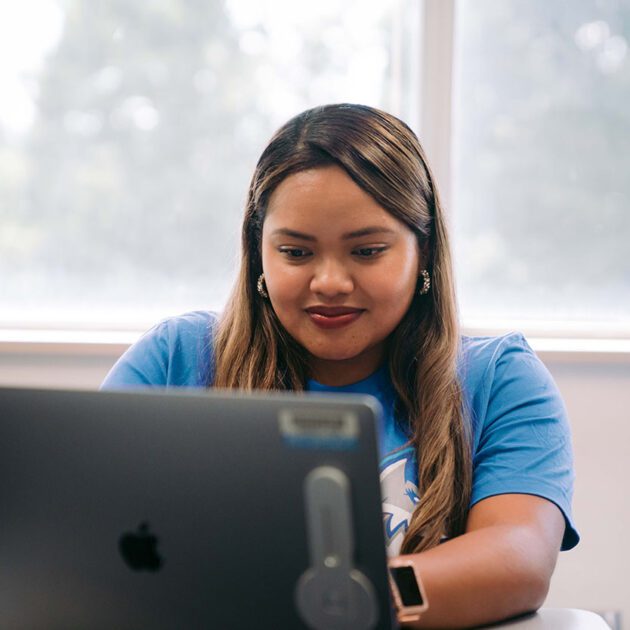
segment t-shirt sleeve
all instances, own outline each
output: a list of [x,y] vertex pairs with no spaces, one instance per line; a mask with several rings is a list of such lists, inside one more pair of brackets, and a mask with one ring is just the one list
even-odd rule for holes
[[214,329],[218,320],[214,313],[207,311],[192,311],[182,315],[166,319],[149,330],[123,354],[113,367],[101,385],[101,389],[122,389],[152,386],[157,387],[172,387],[205,388],[211,386],[214,376],[213,341]]
[[166,320],[150,329],[121,356],[112,368],[101,385],[101,390],[119,389],[152,386],[166,386],[169,358],[169,351],[168,328]]
[[555,503],[564,515],[566,525],[561,549],[570,549],[578,543],[579,537],[573,522],[571,506],[574,476],[571,439],[565,406],[551,375],[520,334],[513,334],[503,338],[495,350],[482,378],[474,421],[481,423],[473,457],[474,472],[471,505],[491,496],[512,493],[533,494]]

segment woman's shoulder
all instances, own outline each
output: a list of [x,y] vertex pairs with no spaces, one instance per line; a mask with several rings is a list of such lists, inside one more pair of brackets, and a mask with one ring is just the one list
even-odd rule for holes
[[478,336],[462,335],[461,342],[462,357],[469,362],[477,362],[490,361],[494,360],[506,352],[533,352],[522,332],[514,331],[510,332],[496,336]]
[[519,404],[526,405],[531,402],[545,400],[550,409],[557,413],[561,412],[562,402],[554,380],[546,367],[531,348],[523,334],[518,332],[511,332],[497,337],[463,336],[458,369],[463,391],[474,416],[479,420],[483,418],[488,421],[490,407],[496,411],[501,407],[507,408]]
[[213,363],[213,336],[218,319],[216,314],[210,311],[197,310],[164,319],[143,334],[119,359],[107,376],[102,385],[102,389],[114,389],[141,386],[205,387],[211,382]]
[[153,327],[149,332],[154,331],[158,334],[164,335],[171,340],[178,340],[186,342],[192,339],[196,340],[202,337],[211,335],[218,321],[218,315],[212,311],[200,310],[195,310],[175,316],[169,317],[163,320]]
[[516,362],[541,363],[537,357],[522,333],[513,331],[499,336],[472,336],[464,335],[461,339],[461,349],[459,359],[459,368],[460,376],[467,385],[479,385],[485,380],[493,377],[496,373],[497,368]]

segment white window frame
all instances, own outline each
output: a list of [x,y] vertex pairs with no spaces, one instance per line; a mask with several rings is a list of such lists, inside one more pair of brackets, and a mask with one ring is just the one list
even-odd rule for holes
[[[456,0],[424,0],[424,10],[421,16],[420,84],[422,93],[419,102],[419,134],[435,175],[445,207],[451,210],[451,180],[452,88]],[[525,333],[534,349],[545,359],[562,361],[630,363],[630,331],[620,326],[603,334],[600,330],[588,329],[586,325],[577,329],[557,328],[546,322],[524,322],[483,320],[485,321],[463,321],[463,333],[471,335],[495,335],[517,328]],[[0,356],[9,354],[50,356],[54,355],[116,358],[140,336],[142,330],[54,330],[42,327],[26,329],[0,329]]]

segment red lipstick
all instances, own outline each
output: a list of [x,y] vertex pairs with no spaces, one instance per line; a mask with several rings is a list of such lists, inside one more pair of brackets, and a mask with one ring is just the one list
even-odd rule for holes
[[314,306],[305,309],[314,324],[323,329],[334,329],[343,327],[352,323],[358,319],[364,311],[364,309],[349,307]]

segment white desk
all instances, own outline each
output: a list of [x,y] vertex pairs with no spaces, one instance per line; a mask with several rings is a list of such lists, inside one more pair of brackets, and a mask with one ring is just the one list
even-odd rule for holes
[[515,630],[610,630],[608,624],[598,615],[592,612],[578,609],[542,608],[536,613],[510,621],[486,627],[491,628]]

